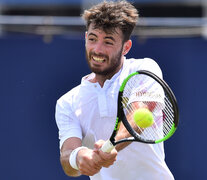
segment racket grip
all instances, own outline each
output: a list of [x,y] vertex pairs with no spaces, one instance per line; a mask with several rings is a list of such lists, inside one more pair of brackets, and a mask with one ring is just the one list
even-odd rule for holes
[[111,152],[114,148],[115,147],[110,140],[107,140],[103,145],[101,148],[102,151],[105,152]]

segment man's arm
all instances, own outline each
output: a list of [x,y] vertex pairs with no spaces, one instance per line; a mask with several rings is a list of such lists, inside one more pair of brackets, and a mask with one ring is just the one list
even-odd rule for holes
[[79,150],[77,154],[76,161],[79,170],[74,170],[76,169],[72,168],[69,162],[69,159],[72,151],[77,148],[81,146],[81,140],[78,138],[72,137],[74,138],[69,138],[64,142],[62,147],[61,150],[61,154],[60,159],[62,167],[66,175],[76,177],[82,175],[92,176],[97,173],[99,172],[102,167],[108,167],[113,164],[116,159],[117,153],[115,150],[110,153],[104,153],[97,150],[96,148],[92,150],[93,149],[84,148]]
[[71,176],[75,176],[73,177],[80,176],[80,172],[79,171],[72,168],[69,162],[69,158],[72,151],[77,148],[81,146],[81,140],[79,138],[73,137],[72,138],[68,138],[63,144],[60,152],[60,161],[63,169],[66,175]]

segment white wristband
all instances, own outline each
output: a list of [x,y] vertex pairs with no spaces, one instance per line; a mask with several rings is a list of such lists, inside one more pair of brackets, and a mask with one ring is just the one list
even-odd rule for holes
[[70,155],[69,160],[69,164],[70,162],[71,167],[77,170],[79,170],[78,166],[77,165],[76,158],[79,151],[80,150],[87,147],[82,146],[80,147],[79,147],[73,150]]

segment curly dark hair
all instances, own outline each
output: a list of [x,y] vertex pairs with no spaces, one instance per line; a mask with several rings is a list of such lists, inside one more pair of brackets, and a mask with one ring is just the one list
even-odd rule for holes
[[111,32],[117,28],[120,28],[123,34],[123,42],[129,40],[133,30],[136,25],[138,18],[138,12],[136,8],[131,4],[128,2],[124,0],[115,2],[111,1],[105,1],[99,4],[93,6],[89,9],[84,11],[83,15],[82,16],[83,18],[86,22],[86,29],[88,30],[89,27],[91,23],[93,23],[95,28],[100,29],[101,29],[106,32]]

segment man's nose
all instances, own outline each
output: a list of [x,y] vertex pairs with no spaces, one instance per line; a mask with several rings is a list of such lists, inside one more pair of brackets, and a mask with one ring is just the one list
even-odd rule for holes
[[98,42],[95,46],[94,51],[96,54],[103,54],[104,50],[104,47],[102,42]]

